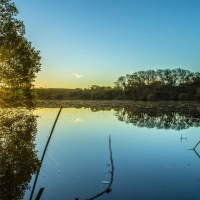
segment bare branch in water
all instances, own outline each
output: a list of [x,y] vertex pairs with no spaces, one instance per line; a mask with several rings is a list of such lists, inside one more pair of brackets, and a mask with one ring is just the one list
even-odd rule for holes
[[200,143],[200,140],[195,146],[193,149],[194,151],[195,149]]
[[44,150],[42,156],[40,166],[40,168],[39,168],[37,173],[35,179],[31,194],[30,199],[31,200],[32,200],[33,195],[37,181],[39,175],[40,169],[41,168],[44,157],[49,143],[54,130],[56,124],[62,109],[62,105],[61,107],[54,122],[53,126],[48,139]]
[[96,195],[91,198],[85,200],[92,200],[106,193],[112,192],[111,191],[111,186],[113,181],[114,171],[114,167],[112,155],[111,142],[111,137],[109,134],[109,144],[110,158],[111,166],[111,170],[110,174],[111,172],[111,177],[110,182],[108,186],[105,190],[100,193]]
[[200,159],[200,156],[196,150],[196,147],[200,144],[200,140],[194,147],[193,149],[187,149],[189,150],[193,150]]

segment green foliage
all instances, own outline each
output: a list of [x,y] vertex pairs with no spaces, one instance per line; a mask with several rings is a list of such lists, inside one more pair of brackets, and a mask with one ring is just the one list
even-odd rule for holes
[[171,95],[170,98],[170,100],[177,100],[179,98],[175,95]]
[[148,98],[144,95],[143,95],[139,97],[139,100],[142,101],[146,101],[147,99]]
[[188,94],[184,93],[182,93],[178,95],[178,100],[189,100],[189,98]]
[[200,96],[200,86],[199,88],[197,88],[196,94],[199,98]]
[[[40,59],[39,51],[36,51],[29,41],[24,37],[25,33],[25,28],[23,22],[14,18],[18,13],[18,11],[14,4],[9,1],[11,0],[0,0],[0,86],[1,92],[0,96],[4,103],[11,105],[15,105],[19,104],[30,108],[34,106],[36,98],[36,95],[33,89],[33,83],[35,79],[35,74],[40,71]],[[24,91],[21,93],[17,92],[19,91]],[[7,93],[4,96],[3,92]]]
[[196,95],[194,96],[194,100],[200,101],[200,88],[199,86],[196,90]]
[[148,101],[152,101],[156,100],[156,96],[152,93],[148,95],[147,98]]

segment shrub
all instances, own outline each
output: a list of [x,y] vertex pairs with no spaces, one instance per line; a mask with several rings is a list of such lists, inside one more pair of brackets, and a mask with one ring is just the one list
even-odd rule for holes
[[149,101],[153,101],[156,100],[156,96],[152,93],[150,93],[147,97],[148,102]]
[[171,95],[170,98],[170,100],[177,100],[178,99],[176,95]]
[[189,100],[189,95],[185,93],[181,93],[180,95],[179,93],[178,100]]
[[147,100],[146,96],[143,95],[139,97],[139,100],[142,101],[146,101]]

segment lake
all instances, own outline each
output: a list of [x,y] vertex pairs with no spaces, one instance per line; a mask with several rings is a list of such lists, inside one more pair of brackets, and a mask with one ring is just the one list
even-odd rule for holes
[[[168,199],[173,200],[182,199],[199,199],[200,193],[200,144],[198,145],[200,138],[200,104],[196,103],[132,103],[121,106],[115,105],[94,106],[65,107],[62,109],[49,143],[39,172],[39,165],[36,159],[41,160],[42,156],[59,108],[39,108],[33,112],[40,117],[34,118],[29,117],[29,123],[37,124],[34,130],[31,129],[33,137],[30,140],[30,144],[25,143],[25,138],[21,139],[25,144],[26,148],[19,151],[15,160],[19,160],[19,154],[24,156],[20,164],[21,166],[25,163],[23,168],[19,170],[29,183],[23,187],[18,178],[10,173],[1,172],[1,180],[5,181],[11,177],[19,181],[15,181],[15,190],[29,188],[25,193],[23,199],[25,200],[30,198],[32,191],[33,195],[31,199],[35,199],[39,192],[40,188],[43,188],[40,199],[43,200],[73,200],[78,199],[80,200],[91,199],[105,190],[105,192],[96,199],[107,200],[121,200]],[[36,181],[36,175],[30,176],[38,171],[39,173]],[[29,131],[31,126],[26,122]],[[12,147],[19,148],[15,143]],[[12,189],[10,178],[9,187]],[[23,155],[27,150],[29,154]],[[111,182],[110,190],[107,188]],[[33,187],[35,181],[35,187],[33,193]],[[5,156],[10,154],[6,151]],[[25,159],[27,155],[30,159]],[[13,190],[8,190],[12,194]]]

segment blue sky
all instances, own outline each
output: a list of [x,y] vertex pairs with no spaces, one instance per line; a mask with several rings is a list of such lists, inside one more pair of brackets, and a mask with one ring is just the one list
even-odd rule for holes
[[36,49],[41,51],[42,61],[42,70],[38,73],[35,84],[36,87],[85,88],[92,85],[108,86],[112,86],[118,77],[136,71],[154,69],[171,69],[178,68],[187,69],[193,72],[200,71],[200,4],[200,0],[41,0],[14,0],[15,4],[20,12],[17,17],[24,22],[26,29],[26,36]]

